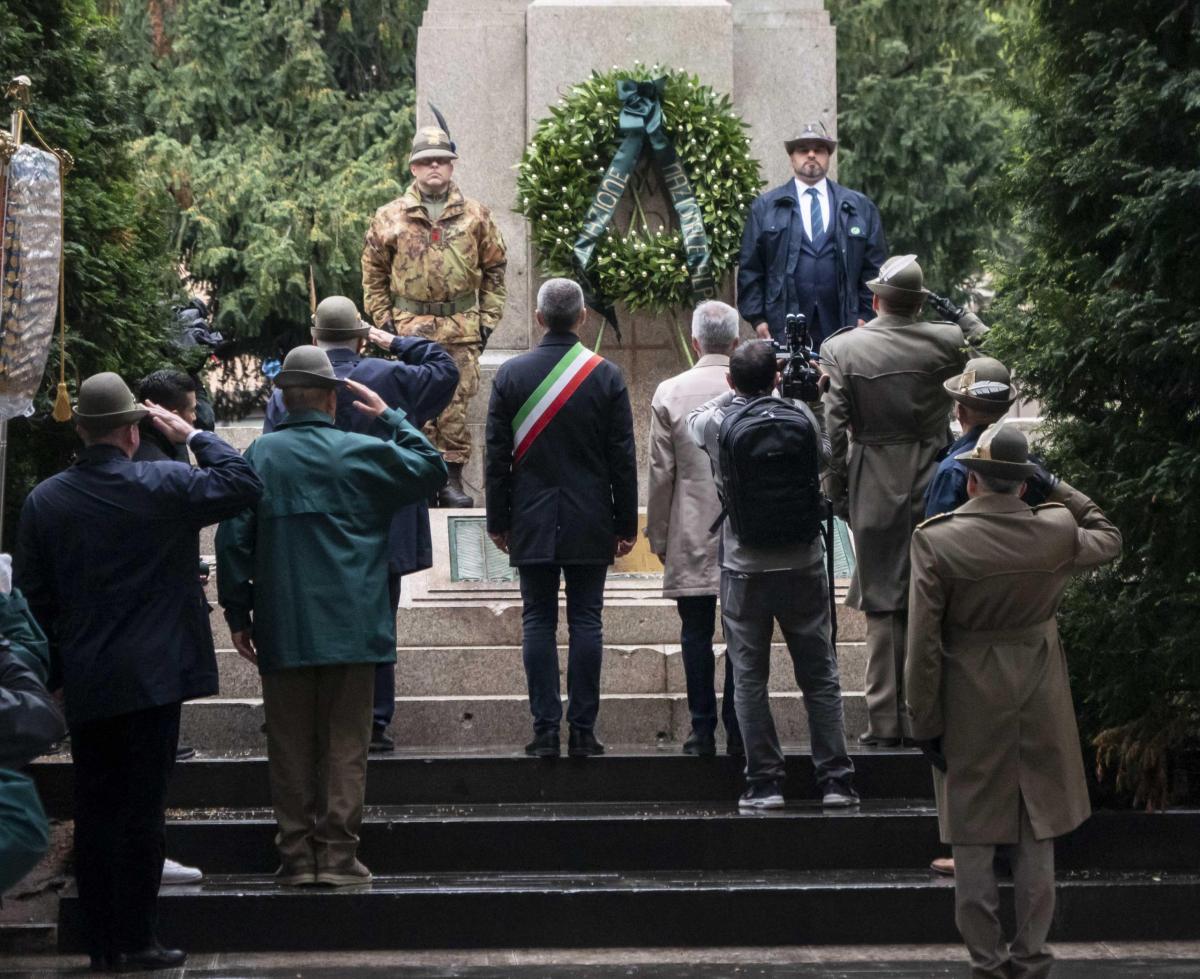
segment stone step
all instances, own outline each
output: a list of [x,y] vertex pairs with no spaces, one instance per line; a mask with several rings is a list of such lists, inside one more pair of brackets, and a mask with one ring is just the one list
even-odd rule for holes
[[[406,746],[429,745],[466,749],[518,744],[530,739],[532,722],[526,695],[397,697],[395,715],[390,731],[397,743]],[[681,743],[690,731],[691,722],[684,693],[662,693],[658,694],[610,694],[603,697],[595,732],[601,740],[624,745],[647,745]],[[180,741],[206,751],[265,751],[266,737],[259,731],[264,719],[261,698],[210,698],[184,704]],[[783,691],[771,694],[772,711],[779,736],[784,742],[799,742],[809,737],[802,695]],[[862,693],[843,693],[844,719],[848,740],[866,728],[866,711]]]
[[[476,646],[452,647],[403,646],[397,648],[396,691],[403,696],[450,696],[525,695],[527,688],[520,646]],[[602,694],[686,693],[686,681],[679,645],[662,644],[651,646],[605,646],[601,683]],[[229,698],[260,697],[261,683],[257,669],[231,648],[217,651],[222,696]],[[858,691],[864,688],[866,664],[865,643],[839,644],[839,669],[843,690]],[[790,657],[782,643],[772,647],[770,688],[774,691],[795,691],[797,687]],[[719,692],[724,678],[724,647],[716,647],[716,685]],[[567,657],[564,650],[560,657],[561,689],[566,689]]]
[[[397,641],[400,646],[458,648],[472,646],[520,646],[522,637],[521,606],[518,600],[481,604],[423,604],[413,607],[401,606],[397,616]],[[617,601],[606,603],[603,612],[604,643],[615,646],[650,646],[679,643],[680,625],[674,601],[659,599],[642,599],[635,601]],[[866,637],[865,618],[858,610],[838,605],[838,643],[864,642]],[[211,617],[215,645],[221,649],[233,648],[223,614],[216,608]],[[565,649],[567,630],[565,612],[560,612],[557,639],[559,646]],[[209,602],[216,606],[216,585],[210,582],[207,591]],[[718,615],[715,642],[725,642]],[[773,642],[782,642],[782,636],[776,628]]]
[[[165,943],[198,952],[280,951],[372,949],[576,947],[580,948],[935,943],[956,941],[953,881],[934,879],[927,871],[882,870],[680,871],[597,874],[553,873],[460,873],[381,876],[361,887],[279,889],[265,876],[212,877],[198,885],[167,888],[158,902],[159,936]],[[1106,873],[1087,871],[1060,876],[1053,934],[1056,941],[1154,941],[1200,938],[1200,874]],[[70,892],[60,902],[59,947],[63,953],[84,950],[78,901]],[[1011,886],[1001,887],[1006,932],[1012,934]]]
[[[727,804],[743,790],[743,760],[721,755],[711,758],[684,757],[676,744],[661,749],[611,745],[603,758],[543,760],[526,757],[517,745],[482,753],[453,753],[443,749],[403,750],[369,757],[366,802],[370,806],[508,806],[535,803]],[[255,808],[270,806],[266,758],[256,757],[198,757],[176,765],[170,782],[168,804],[174,810]],[[856,788],[864,799],[932,799],[930,767],[915,749],[861,749],[851,746]],[[30,769],[48,813],[57,819],[70,818],[72,769],[67,756],[57,755],[36,761]],[[789,745],[785,759],[787,791],[799,797],[813,793],[813,762],[804,745]]]
[[[794,786],[786,809],[749,816],[739,813],[733,797],[712,806],[695,803],[534,803],[493,805],[368,807],[361,834],[361,858],[378,874],[478,872],[553,873],[655,872],[677,870],[733,871],[882,869],[921,870],[948,849],[939,842],[936,812],[930,803],[869,799],[850,810],[823,809],[811,784]],[[1153,814],[1101,812],[1057,843],[1056,870],[1194,872],[1200,865],[1200,809]],[[179,815],[168,822],[167,837],[172,858],[202,867],[207,874],[271,874],[279,863],[274,840],[276,823],[270,810],[206,810]]]

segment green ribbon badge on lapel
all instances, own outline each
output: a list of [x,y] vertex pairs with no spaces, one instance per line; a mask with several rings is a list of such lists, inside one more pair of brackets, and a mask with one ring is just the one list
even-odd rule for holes
[[711,269],[711,252],[700,209],[671,139],[664,128],[661,101],[667,78],[661,77],[652,81],[618,80],[615,87],[622,104],[618,125],[622,140],[596,191],[573,248],[574,260],[588,306],[602,315],[613,327],[619,341],[621,336],[613,304],[603,297],[587,273],[598,241],[608,227],[627,188],[647,140],[674,209],[679,218],[688,268],[692,301],[697,302],[716,295],[716,284]]

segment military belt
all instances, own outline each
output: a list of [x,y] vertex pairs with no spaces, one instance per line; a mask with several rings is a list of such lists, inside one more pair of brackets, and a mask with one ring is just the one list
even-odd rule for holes
[[955,626],[943,626],[943,637],[950,645],[973,646],[996,644],[1017,644],[1042,640],[1051,640],[1057,633],[1057,618],[1053,617],[1038,623],[1006,629],[984,630],[971,630]]
[[403,297],[393,297],[392,302],[395,308],[418,315],[446,317],[472,309],[477,305],[477,294],[473,291],[458,296],[446,302],[429,302],[410,299]]

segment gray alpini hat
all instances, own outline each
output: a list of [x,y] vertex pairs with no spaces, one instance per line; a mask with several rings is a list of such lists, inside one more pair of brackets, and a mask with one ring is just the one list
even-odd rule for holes
[[345,383],[336,377],[334,370],[327,354],[317,346],[303,345],[292,349],[285,358],[281,368],[275,379],[275,385],[280,388],[293,387],[324,387],[333,388]]
[[312,318],[312,334],[315,339],[332,341],[367,337],[370,332],[371,326],[360,319],[356,306],[351,299],[343,296],[330,296],[322,300]]
[[831,153],[835,151],[838,141],[829,135],[825,126],[819,121],[806,123],[800,135],[787,139],[784,144],[787,152],[791,154],[800,143],[807,142],[819,142],[824,144]]
[[886,260],[879,270],[877,277],[867,283],[869,289],[886,300],[908,300],[923,299],[929,294],[923,284],[923,272],[915,254],[894,256]]
[[138,422],[149,414],[148,410],[138,405],[130,389],[119,375],[111,372],[103,372],[85,379],[80,386],[78,402],[74,407],[74,413],[77,420],[84,428],[94,432],[103,432]]
[[944,381],[944,389],[951,398],[974,410],[985,412],[1005,411],[1019,396],[1012,385],[1009,371],[1001,361],[990,357],[978,357],[968,361],[963,372]]
[[987,428],[972,451],[954,456],[962,465],[983,475],[1004,479],[1025,479],[1034,474],[1038,467],[1028,461],[1028,442],[1023,433],[1014,426],[999,422]]

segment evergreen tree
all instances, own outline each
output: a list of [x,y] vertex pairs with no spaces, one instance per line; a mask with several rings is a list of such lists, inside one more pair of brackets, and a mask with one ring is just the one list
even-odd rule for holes
[[309,317],[310,267],[318,296],[339,292],[360,299],[360,256],[365,229],[375,209],[400,194],[407,180],[406,155],[412,132],[415,35],[424,4],[413,0],[280,0],[266,5],[260,0],[127,0],[123,7],[124,51],[146,135],[138,147],[142,160],[176,201],[175,247],[190,277],[210,283],[216,298],[218,327],[228,336],[257,339],[260,350],[304,336]]
[[1027,391],[1043,405],[1054,467],[1101,503],[1125,536],[1120,564],[1077,585],[1060,618],[1084,730],[1100,750],[1100,761],[1116,768],[1120,787],[1131,788],[1139,801],[1159,805],[1167,798],[1169,749],[1200,735],[1200,358],[1200,157],[1200,1],[1186,0],[1038,0],[1034,24],[1021,39],[1031,65],[1017,96],[1028,114],[1006,182],[1009,198],[1024,202],[1028,255],[1002,277],[1000,329],[993,331],[993,350],[1018,371]]
[[[131,382],[165,363],[163,343],[170,321],[169,302],[177,285],[168,253],[166,214],[154,194],[140,182],[127,145],[136,134],[129,122],[131,107],[104,52],[113,39],[110,26],[91,0],[20,0],[0,5],[0,68],[4,80],[24,72],[33,82],[31,117],[50,145],[68,150],[76,164],[64,182],[68,382],[74,392],[81,378],[102,370],[115,370]],[[54,422],[50,415],[58,372],[58,342],[53,345],[35,416],[10,422],[4,529],[6,546],[11,542],[20,505],[32,485],[64,468],[78,443],[71,425]]]
[[1024,17],[1025,2],[989,3],[978,0],[831,0],[829,7],[838,37],[839,180],[870,195],[881,209],[890,254],[917,253],[936,290],[961,292],[978,274],[984,254],[1006,241],[1007,214],[989,215],[987,208],[1006,151],[1011,115],[1004,98],[1011,65],[1003,28],[1005,20]]

